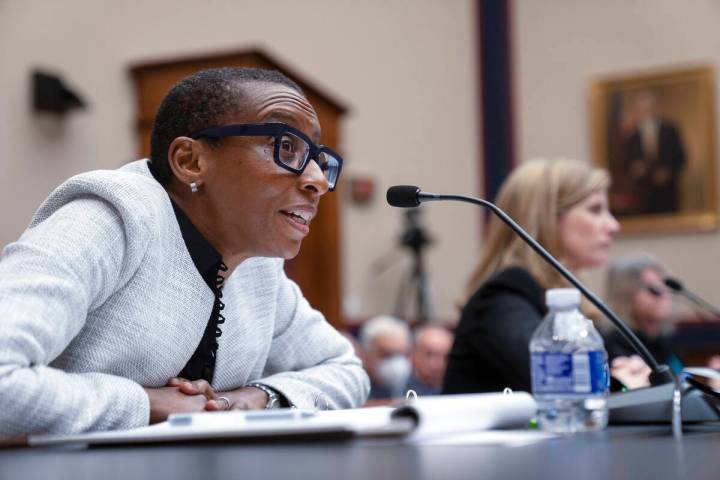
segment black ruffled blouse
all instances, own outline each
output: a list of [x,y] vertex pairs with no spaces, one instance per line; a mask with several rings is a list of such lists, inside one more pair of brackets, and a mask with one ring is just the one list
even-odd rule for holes
[[226,320],[221,312],[225,308],[222,299],[222,289],[224,278],[220,273],[227,271],[227,267],[223,262],[220,254],[204,237],[191,222],[185,213],[171,200],[174,211],[187,249],[198,271],[216,297],[206,328],[198,346],[186,365],[178,375],[183,378],[190,380],[204,379],[211,384],[214,375],[218,345],[217,339],[223,334],[220,327]]

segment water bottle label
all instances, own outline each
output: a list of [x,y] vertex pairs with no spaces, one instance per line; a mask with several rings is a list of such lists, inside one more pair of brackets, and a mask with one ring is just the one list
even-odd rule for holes
[[571,354],[554,352],[531,352],[532,388],[534,394],[602,394],[607,390],[609,380],[604,351],[591,351]]

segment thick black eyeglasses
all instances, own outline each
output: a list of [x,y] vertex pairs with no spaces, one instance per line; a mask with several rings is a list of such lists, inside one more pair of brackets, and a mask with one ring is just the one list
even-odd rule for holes
[[231,136],[269,136],[274,138],[274,149],[273,158],[275,163],[282,168],[301,176],[311,159],[316,161],[328,182],[330,191],[334,190],[341,171],[343,159],[338,154],[329,148],[322,145],[317,145],[304,133],[284,123],[261,123],[259,124],[237,124],[208,128],[193,133],[189,136],[194,139],[205,138],[221,138]]

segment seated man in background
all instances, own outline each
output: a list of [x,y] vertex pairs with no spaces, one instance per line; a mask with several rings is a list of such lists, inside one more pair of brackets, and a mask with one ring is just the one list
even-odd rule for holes
[[447,363],[447,358],[453,342],[453,335],[444,328],[436,326],[425,326],[419,328],[415,333],[415,338],[411,355],[412,373],[408,383],[407,389],[412,389],[419,395],[435,395],[440,394]]
[[368,320],[363,326],[360,332],[360,340],[365,353],[365,367],[371,380],[370,400],[390,399],[404,396],[411,371],[411,365],[408,357],[410,350],[410,331],[406,323],[394,317],[382,315]]
[[345,408],[362,405],[368,393],[368,379],[350,345],[307,301],[283,271],[283,260],[295,257],[316,213],[320,197],[335,187],[343,161],[332,150],[318,144],[321,129],[315,112],[298,85],[278,72],[243,68],[223,68],[194,73],[173,87],[160,105],[153,125],[150,160],[138,160],[113,171],[96,171],[75,176],[58,187],[42,205],[20,239],[4,248],[0,269],[0,436],[135,428],[166,419],[170,413],[234,409],[260,409],[281,406]]

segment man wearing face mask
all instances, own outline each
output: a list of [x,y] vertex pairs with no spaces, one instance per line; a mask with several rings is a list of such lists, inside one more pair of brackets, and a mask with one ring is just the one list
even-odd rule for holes
[[365,366],[371,381],[370,400],[395,398],[404,396],[406,387],[411,371],[411,366],[409,358],[410,344],[410,332],[406,323],[394,317],[384,315],[371,318],[362,328],[360,336],[362,345],[365,350]]

